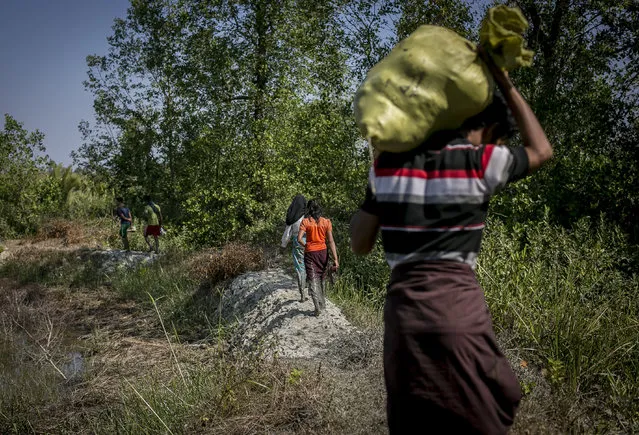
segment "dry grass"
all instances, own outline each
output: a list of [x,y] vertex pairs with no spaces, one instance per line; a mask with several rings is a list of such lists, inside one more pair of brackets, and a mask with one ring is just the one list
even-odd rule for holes
[[[365,363],[353,364],[353,352],[335,355],[337,365],[304,361],[265,360],[260,353],[243,354],[229,353],[216,343],[194,346],[178,343],[175,337],[169,336],[175,351],[174,357],[153,312],[131,301],[123,301],[106,288],[84,289],[48,288],[33,284],[21,286],[15,281],[3,279],[2,317],[22,319],[29,330],[43,340],[47,330],[46,316],[60,320],[57,326],[78,339],[63,346],[61,340],[52,341],[49,348],[54,360],[62,364],[70,349],[81,352],[85,362],[84,372],[76,380],[65,380],[58,376],[47,361],[38,356],[34,345],[27,368],[31,380],[27,388],[12,391],[16,400],[1,402],[0,433],[29,431],[62,433],[166,432],[165,424],[174,433],[222,433],[237,434],[260,433],[384,433],[383,397],[380,360],[374,358]],[[20,340],[18,328],[3,328],[3,340]],[[1,379],[10,372],[3,370]]]
[[[245,271],[262,268],[266,261],[260,250],[236,243],[219,251],[207,251],[188,256],[168,257],[147,269],[128,273],[125,281],[104,285],[68,287],[69,276],[83,261],[76,251],[27,245],[15,249],[11,262],[25,276],[39,275],[40,279],[0,279],[0,385],[4,386],[18,363],[30,374],[0,390],[0,432],[113,433],[167,432],[166,426],[174,433],[222,433],[237,434],[260,433],[385,433],[385,398],[382,364],[382,323],[380,310],[360,300],[362,296],[341,277],[330,296],[363,333],[335,342],[321,361],[265,361],[259,353],[245,354],[231,353],[224,343],[208,332],[194,334],[192,343],[182,331],[204,322],[215,307],[210,288]],[[550,377],[510,332],[502,331],[498,337],[526,392],[512,432],[516,434],[555,433],[587,430],[599,420],[587,417],[597,401],[573,400],[551,385]],[[82,353],[86,368],[80,377],[64,380],[52,365],[65,366],[70,350]],[[156,313],[146,294],[160,288],[168,288]],[[141,297],[131,297],[117,286],[129,287]],[[157,314],[164,317],[169,343],[163,331]]]
[[260,384],[242,393],[236,398],[237,407],[233,413],[207,426],[204,433],[218,433],[241,434],[265,433],[362,434],[386,433],[383,409],[383,393],[380,389],[377,380],[379,373],[373,370],[363,371],[342,371],[328,365],[316,362],[300,361],[276,361],[261,366],[259,373]]
[[3,308],[0,316],[0,320],[4,330],[15,329],[14,322],[28,326],[32,325],[42,307],[42,302],[45,290],[38,283],[16,288],[12,281],[5,278],[0,278],[0,304]]
[[[38,228],[34,235],[25,239],[24,240],[37,247],[66,248],[89,247],[95,248],[110,247],[120,247],[122,244],[118,232],[118,225],[111,219],[105,218],[86,221],[74,221],[56,218],[43,221]],[[133,239],[138,242],[131,247],[143,247],[141,240]]]
[[236,277],[245,272],[263,269],[265,265],[264,255],[262,251],[248,244],[237,242],[233,242],[226,245],[220,250],[210,250],[202,251],[191,257],[187,262],[187,267],[191,274],[197,279],[202,282],[217,283]]
[[70,382],[73,377],[65,365],[67,348],[65,341],[67,313],[59,311],[57,304],[52,304],[48,297],[46,288],[36,284],[19,285],[12,280],[1,278],[0,284],[0,433],[7,433],[11,430],[21,432],[29,429],[29,419],[23,419],[24,415],[36,415],[51,401],[56,399],[58,385]]
[[[174,432],[200,432],[219,433],[289,432],[330,433],[349,422],[340,414],[342,407],[335,398],[340,391],[330,370],[307,363],[263,360],[259,354],[229,354],[222,343],[211,342],[197,346],[181,343],[171,333],[167,338],[162,331],[158,317],[149,304],[129,299],[105,286],[67,288],[68,279],[53,279],[80,266],[81,254],[26,245],[15,250],[10,269],[3,265],[3,273],[14,277],[2,279],[2,342],[12,344],[2,348],[16,355],[23,336],[16,324],[21,323],[43,344],[51,324],[47,319],[56,319],[54,337],[78,337],[69,344],[57,339],[44,344],[53,362],[63,366],[70,350],[80,352],[86,364],[81,377],[72,381],[58,376],[50,363],[34,342],[28,356],[29,364],[14,359],[3,366],[0,381],[9,377],[16,363],[23,365],[30,380],[28,384],[15,384],[9,399],[7,388],[0,409],[0,432],[28,431],[47,432],[163,432],[168,426]],[[214,282],[228,279],[247,270],[261,268],[264,261],[260,251],[236,243],[219,252],[201,253],[190,259],[189,265],[203,281]],[[20,285],[21,270],[32,278]],[[45,287],[39,283],[55,284],[57,287]],[[181,263],[175,266],[184,271],[186,265]]]
[[33,241],[38,242],[51,239],[58,239],[62,240],[63,245],[66,246],[77,244],[85,240],[86,236],[84,227],[75,222],[62,219],[53,219],[44,222],[38,229],[37,232],[33,238]]
[[100,281],[101,277],[97,272],[97,265],[85,260],[91,251],[85,248],[81,249],[60,246],[59,242],[53,243],[53,239],[35,244],[25,244],[13,247],[8,258],[4,260],[0,266],[0,275],[18,280],[21,284],[34,283],[50,286],[67,285],[71,286],[86,285],[95,286]]
[[[371,341],[360,340],[356,348],[347,343],[333,353],[333,361],[324,362],[265,360],[259,352],[246,354],[231,353],[222,341],[209,340],[192,344],[180,342],[173,321],[167,314],[172,296],[163,298],[158,311],[140,298],[129,298],[114,287],[120,284],[69,287],[70,277],[82,264],[82,253],[61,246],[43,248],[40,243],[13,247],[14,255],[2,268],[3,275],[0,308],[3,350],[15,357],[1,365],[0,383],[11,377],[16,363],[23,367],[29,381],[13,384],[13,390],[3,389],[4,398],[0,407],[0,432],[110,433],[167,432],[167,426],[174,433],[384,433],[384,426],[381,360],[367,345],[380,347]],[[128,283],[137,286],[150,279],[149,286],[175,284],[186,275],[211,284],[227,280],[245,271],[264,267],[262,251],[243,244],[233,244],[220,251],[209,251],[156,264],[157,270],[128,274],[139,278]],[[69,352],[78,352],[85,362],[82,374],[66,380],[59,376],[46,356],[61,367],[68,363]],[[18,322],[36,338],[26,354],[18,351],[25,336]],[[165,336],[158,317],[163,316],[169,335]],[[171,280],[162,274],[178,274]],[[43,352],[38,343],[44,344],[47,353]],[[188,296],[189,289],[187,285],[182,291]],[[46,341],[50,331],[53,340]],[[192,315],[183,310],[181,316]],[[202,300],[193,300],[199,307]]]

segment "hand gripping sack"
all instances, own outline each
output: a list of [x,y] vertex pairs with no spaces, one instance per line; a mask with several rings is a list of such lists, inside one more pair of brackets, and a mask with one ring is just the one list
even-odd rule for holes
[[[390,53],[369,71],[365,80],[356,93],[354,106],[356,120],[362,134],[377,151],[403,152],[416,147],[435,131],[460,128],[464,120],[482,111],[492,100],[494,81],[487,67],[479,57],[476,46],[453,31],[439,26],[424,25],[394,47]],[[510,70],[518,66],[530,65],[533,53],[524,49],[523,33],[527,28],[527,22],[519,10],[502,6],[490,9],[482,25],[480,36],[480,43],[499,67]]]

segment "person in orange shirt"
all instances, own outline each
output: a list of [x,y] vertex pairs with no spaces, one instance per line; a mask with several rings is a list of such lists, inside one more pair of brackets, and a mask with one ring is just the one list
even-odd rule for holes
[[331,250],[335,269],[339,268],[339,264],[335,244],[332,233],[332,224],[330,220],[323,217],[321,208],[316,200],[310,200],[307,205],[307,211],[305,219],[301,223],[297,239],[300,245],[304,247],[304,259],[307,281],[309,284],[309,291],[315,307],[315,315],[318,316],[325,308],[325,293],[324,282],[329,266],[329,259],[327,249],[326,240],[328,240]]

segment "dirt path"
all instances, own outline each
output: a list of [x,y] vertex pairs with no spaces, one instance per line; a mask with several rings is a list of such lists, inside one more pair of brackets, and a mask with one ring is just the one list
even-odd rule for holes
[[341,338],[358,333],[333,303],[327,300],[326,310],[318,317],[314,316],[314,307],[310,297],[304,302],[300,302],[300,295],[292,277],[283,270],[279,268],[245,274],[235,279],[224,295],[222,306],[225,319],[235,320],[236,326],[232,341],[237,345],[250,348],[260,345],[282,358],[321,358],[332,344]]

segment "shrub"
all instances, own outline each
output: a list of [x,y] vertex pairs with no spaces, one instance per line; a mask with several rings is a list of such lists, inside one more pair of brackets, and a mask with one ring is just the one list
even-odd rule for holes
[[544,221],[509,228],[498,221],[490,222],[483,246],[477,271],[497,328],[507,331],[519,348],[528,349],[528,358],[544,368],[549,380],[560,390],[571,396],[582,398],[584,394],[601,393],[596,397],[603,402],[608,410],[620,411],[628,417],[639,410],[636,406],[628,406],[631,398],[639,394],[639,324],[636,319],[639,314],[639,303],[636,297],[639,287],[637,276],[625,274],[628,258],[624,235],[616,228],[601,222],[595,230],[588,219],[582,219],[570,231]]
[[192,257],[188,263],[188,267],[192,275],[203,281],[213,285],[226,280],[236,277],[245,272],[252,270],[258,270],[264,268],[265,260],[262,252],[249,244],[233,242],[226,245],[220,250],[206,250]]
[[65,219],[50,219],[52,220],[47,220],[39,226],[34,237],[34,241],[41,241],[51,239],[62,239],[64,245],[76,244],[84,239],[84,228],[76,222]]
[[102,192],[98,192],[87,188],[73,190],[68,193],[65,205],[65,214],[73,219],[82,218],[91,218],[108,215],[112,206],[112,195]]
[[390,269],[385,259],[381,241],[379,237],[372,252],[366,256],[358,256],[353,254],[350,247],[350,230],[348,224],[338,221],[333,221],[334,235],[340,260],[340,284],[334,291],[340,293],[355,291],[354,297],[363,303],[378,308],[383,305],[390,272]]

